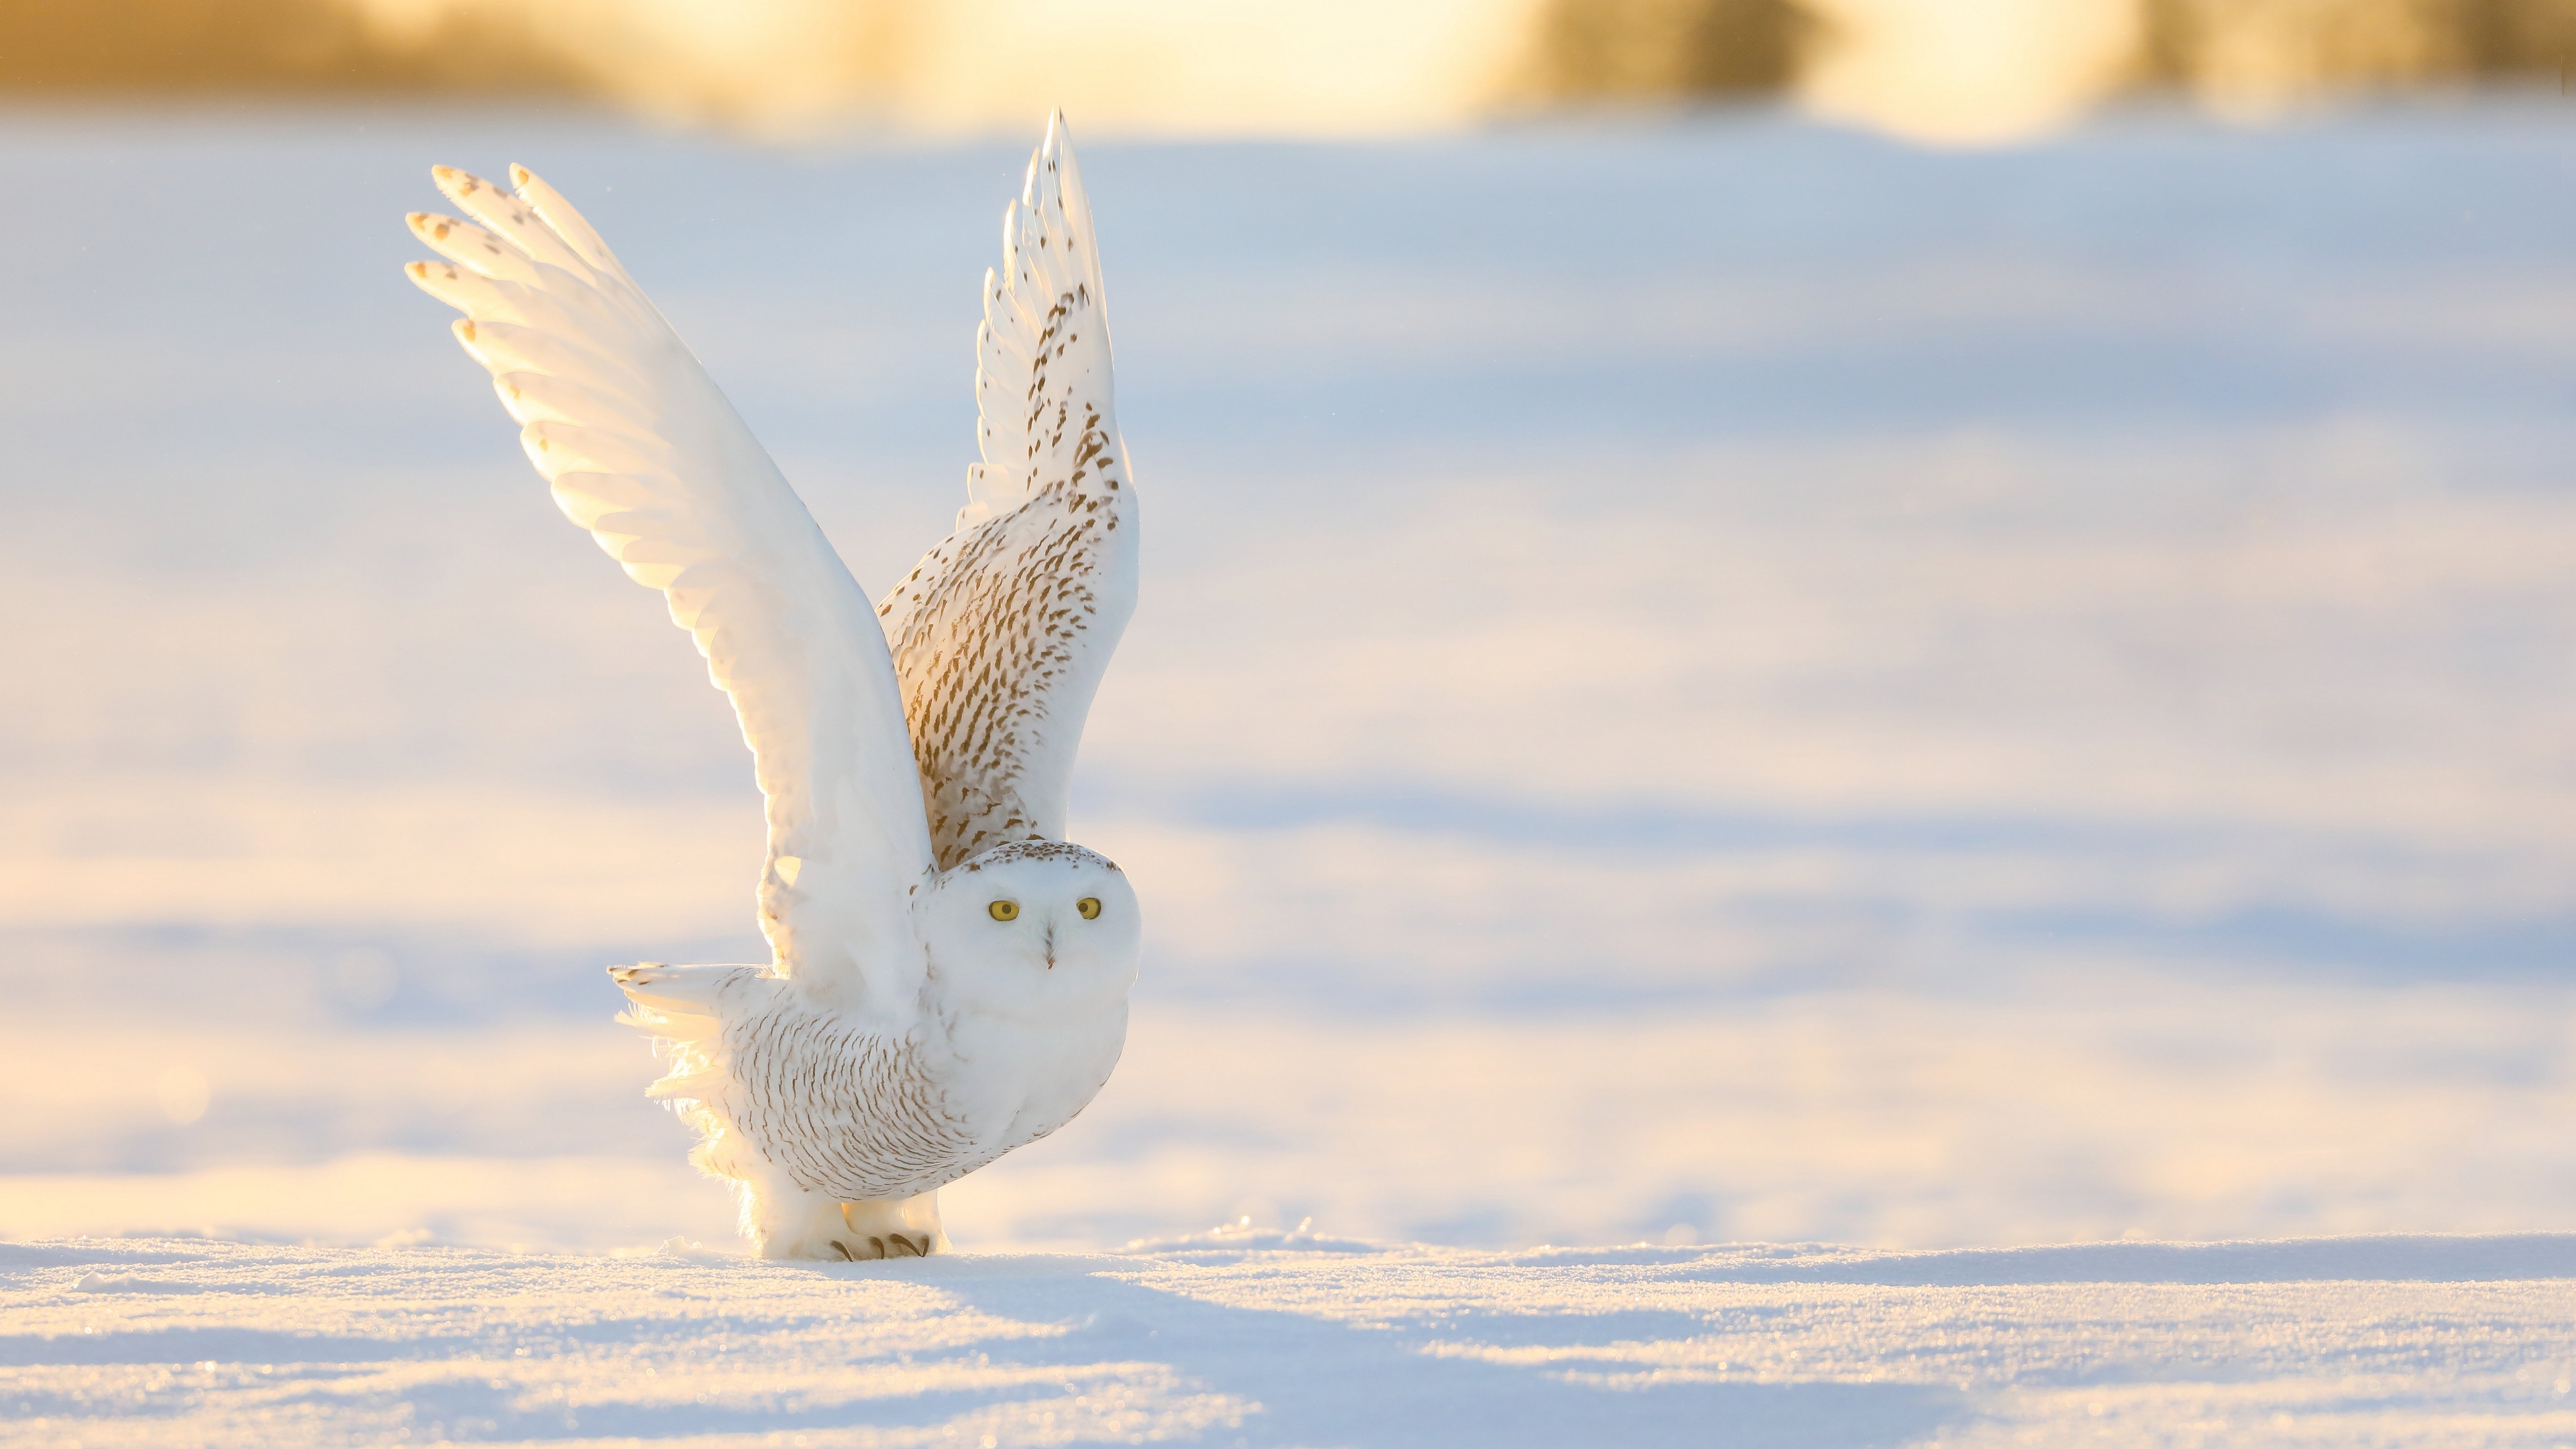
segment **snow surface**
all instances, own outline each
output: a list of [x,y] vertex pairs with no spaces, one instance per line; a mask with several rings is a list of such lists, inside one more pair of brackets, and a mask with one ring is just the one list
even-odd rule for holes
[[[1777,119],[1518,130],[1389,145],[1089,145],[1148,547],[1145,598],[1087,732],[1073,828],[1138,878],[1150,929],[1129,1057],[1083,1118],[945,1195],[959,1260],[827,1271],[649,1249],[730,1240],[722,1192],[692,1175],[599,967],[614,960],[748,957],[760,821],[737,731],[684,637],[555,512],[438,308],[400,278],[430,162],[534,165],[588,210],[726,386],[867,582],[893,578],[947,523],[972,446],[972,295],[1029,142],[760,150],[551,115],[0,114],[0,181],[45,211],[0,236],[12,304],[0,336],[0,563],[14,602],[0,657],[0,978],[15,1024],[0,1141],[1,1328],[19,1359],[0,1434],[34,1442],[377,1441],[407,1404],[411,1437],[875,1433],[945,1443],[1101,1427],[1221,1442],[1709,1440],[1722,1420],[1750,1442],[2571,1443],[2566,1240],[2576,1151],[2576,118],[2535,104],[2345,113],[2255,131],[2142,115],[2008,152],[1936,153]],[[2197,1247],[2028,1245],[2391,1234],[2525,1234]],[[1245,1218],[1273,1236],[1097,1254]],[[1694,1248],[1765,1240],[1998,1253]],[[125,1292],[124,1279],[279,1291]]]
[[881,1265],[778,1265],[674,1245],[650,1254],[574,1257],[449,1248],[329,1249],[159,1239],[0,1245],[0,1442],[267,1446],[407,1442],[980,1445],[1146,1442],[1272,1445],[2001,1445],[2025,1443],[2540,1446],[2576,1439],[2576,1236],[2425,1237],[1895,1253],[1817,1247],[1556,1249],[1500,1254],[1245,1230],[1093,1254],[972,1255]]

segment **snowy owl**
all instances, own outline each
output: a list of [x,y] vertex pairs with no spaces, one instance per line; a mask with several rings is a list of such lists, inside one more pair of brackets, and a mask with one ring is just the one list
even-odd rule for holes
[[1137,506],[1112,408],[1111,350],[1092,218],[1059,112],[1004,219],[1002,267],[986,275],[976,378],[980,447],[955,530],[873,608],[809,512],[688,349],[577,211],[521,166],[510,193],[449,167],[432,176],[469,221],[415,212],[410,228],[446,261],[410,264],[413,281],[467,315],[453,331],[485,368],[559,505],[640,583],[661,591],[735,706],[765,799],[768,855],[756,894],[770,965],[634,965],[610,971],[631,1002],[623,1020],[656,1036],[672,1067],[650,1092],[673,1101],[702,1137],[691,1160],[737,1187],[744,1231],[764,1257],[877,1258],[942,1250],[937,1189],[1068,1122],[1105,1084],[1123,1048],[1141,931],[1137,899],[1115,863],[1063,838],[1071,771],[1087,710],[1135,601]]

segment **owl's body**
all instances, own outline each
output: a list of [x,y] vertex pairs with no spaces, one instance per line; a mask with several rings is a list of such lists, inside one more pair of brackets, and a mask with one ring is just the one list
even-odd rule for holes
[[[627,1018],[665,1041],[673,1069],[652,1091],[675,1100],[703,1138],[692,1157],[705,1172],[746,1184],[746,1233],[783,1256],[880,1256],[941,1247],[935,1190],[1069,1122],[1107,1081],[1124,1047],[1139,914],[1118,868],[1079,845],[1014,841],[962,863],[925,888],[912,912],[929,961],[911,1010],[886,1010],[816,991],[759,966],[635,966],[612,973],[634,1003]],[[997,899],[1018,907],[1010,923],[990,920]],[[1083,918],[1082,900],[1101,901],[1099,917]]]
[[437,182],[477,223],[414,213],[413,231],[450,261],[412,265],[413,280],[468,315],[456,333],[494,378],[557,502],[640,582],[661,590],[736,706],[766,802],[770,847],[757,894],[769,965],[617,967],[631,1023],[659,1037],[672,1068],[653,1088],[702,1133],[693,1161],[740,1187],[744,1231],[765,1256],[880,1257],[942,1248],[936,1189],[1067,1123],[1104,1085],[1123,1047],[1141,928],[1135,895],[1114,863],[1063,838],[1072,764],[1086,712],[1136,597],[1136,504],[1112,411],[1106,312],[1089,211],[1059,115],[1005,219],[1003,268],[987,275],[977,374],[981,451],[955,531],[873,609],[784,479],[674,333],[579,214],[535,177],[514,167],[515,194],[442,167]]

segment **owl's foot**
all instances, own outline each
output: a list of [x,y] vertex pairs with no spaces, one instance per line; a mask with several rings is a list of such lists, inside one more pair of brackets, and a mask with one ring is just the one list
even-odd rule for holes
[[927,1257],[933,1249],[933,1239],[927,1234],[886,1233],[868,1235],[853,1242],[835,1237],[830,1244],[847,1259],[859,1261],[906,1257]]
[[757,1254],[762,1258],[842,1261],[849,1253],[834,1242],[850,1235],[837,1200],[826,1194],[809,1192],[781,1182],[753,1180],[745,1182],[743,1230],[753,1241]]
[[834,1261],[863,1261],[928,1256],[949,1248],[940,1224],[935,1191],[903,1200],[845,1202],[780,1181],[755,1177],[744,1179],[744,1229],[762,1258]]
[[843,1202],[839,1208],[848,1232],[835,1238],[850,1245],[847,1251],[854,1258],[926,1257],[949,1247],[940,1223],[936,1191],[901,1200]]

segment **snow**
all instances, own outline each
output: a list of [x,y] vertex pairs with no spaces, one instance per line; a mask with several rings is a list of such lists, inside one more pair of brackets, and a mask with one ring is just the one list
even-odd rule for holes
[[[1306,1015],[1178,1006],[1147,993],[1117,1077],[1078,1122],[943,1194],[950,1234],[965,1247],[1095,1248],[1242,1216],[1391,1238],[1488,1246],[1607,1241],[1830,1240],[1928,1245],[2377,1232],[2418,1225],[2486,1232],[2555,1228],[2576,1189],[2567,1132],[2576,1104],[2563,1062],[2566,1019],[2530,1011],[2531,993],[2493,987],[2343,988],[2256,982],[2188,989],[2130,975],[2105,980],[2094,999],[1958,1003],[1849,990],[1564,1017]],[[730,1232],[728,1200],[681,1160],[688,1136],[640,1093],[655,1063],[602,1020],[575,1018],[434,1030],[240,1030],[222,1038],[113,1023],[60,1028],[15,1049],[29,1088],[8,1128],[16,1174],[0,1178],[0,1218],[16,1236],[197,1230],[360,1244],[414,1229],[448,1242],[598,1251]],[[203,1120],[176,1128],[154,1098],[162,1062],[200,1062],[220,1101]],[[113,1153],[148,1151],[152,1171],[119,1170]]]
[[0,1405],[15,1410],[12,1443],[233,1445],[443,1442],[976,1445],[1075,1443],[1993,1445],[2033,1442],[2546,1445],[2574,1436],[2576,1236],[2423,1237],[1893,1253],[1822,1247],[1463,1250],[1242,1229],[1094,1254],[975,1255],[882,1265],[776,1265],[674,1244],[654,1253],[578,1257],[439,1247],[342,1249],[139,1239],[0,1246]]
[[400,272],[430,162],[534,165],[591,212],[777,453],[865,581],[892,579],[946,524],[971,447],[972,292],[1029,143],[758,149],[549,115],[0,114],[0,179],[51,209],[0,239],[17,292],[0,346],[0,559],[18,608],[0,643],[0,978],[17,1022],[0,1147],[4,1440],[271,1444],[437,1437],[1198,1437],[1208,1442],[1704,1442],[1720,1420],[1751,1442],[2568,1443],[2569,1202],[2576,1201],[2576,492],[2576,194],[2564,111],[2494,104],[2342,114],[2254,131],[2141,115],[2005,152],[1931,152],[1774,118],[1535,128],[1382,145],[1089,146],[1147,537],[1146,597],[1087,733],[1074,830],[1140,881],[1149,946],[1128,1059],[1082,1119],[946,1194],[957,1260],[826,1271],[651,1246],[730,1242],[722,1192],[689,1172],[600,966],[749,956],[760,823],[738,734],[685,639],[552,510],[477,374]]

